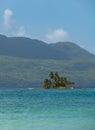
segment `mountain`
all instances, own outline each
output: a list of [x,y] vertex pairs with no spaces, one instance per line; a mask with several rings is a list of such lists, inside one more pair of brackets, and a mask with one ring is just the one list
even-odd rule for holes
[[12,56],[25,58],[40,59],[55,59],[59,60],[59,59],[63,60],[66,59],[66,60],[81,58],[81,57],[85,59],[86,58],[90,58],[94,57],[94,56],[85,50],[81,48],[77,45],[71,42],[63,42],[52,44],[48,44],[42,41],[34,39],[31,39],[23,37],[8,37],[1,35],[0,36],[0,55]]
[[50,71],[54,71],[54,72],[58,71],[61,75],[63,75],[67,76],[69,80],[74,81],[75,83],[76,88],[93,87],[95,87],[95,56],[77,45],[75,43],[69,42],[61,42],[49,44],[39,40],[26,38],[24,37],[8,37],[1,35],[0,36],[0,87],[22,87],[41,86],[42,84],[43,79],[47,76]]

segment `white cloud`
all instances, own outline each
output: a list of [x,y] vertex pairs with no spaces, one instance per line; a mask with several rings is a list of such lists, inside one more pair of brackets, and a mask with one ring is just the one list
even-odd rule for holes
[[54,42],[63,41],[68,35],[68,33],[61,28],[60,28],[53,30],[49,30],[48,33],[43,37],[45,38],[37,38],[39,37],[32,34],[31,36],[28,32],[27,32],[25,27],[21,25],[22,26],[18,26],[14,21],[15,21],[13,18],[13,11],[10,9],[5,9],[3,15],[3,21],[4,19],[3,23],[4,27],[3,25],[3,32],[5,35],[12,36],[16,36],[25,37],[34,38],[41,39],[47,42]]
[[60,29],[53,30],[48,32],[45,37],[47,38],[45,39],[49,42],[55,42],[62,41],[67,37],[68,33],[64,31],[64,30],[60,28]]
[[24,37],[33,38],[33,35],[30,35],[26,30],[24,26],[20,26],[22,27],[19,27],[18,31],[14,34],[19,37]]
[[12,10],[8,9],[7,8],[4,12],[3,16],[4,20],[3,25],[4,23],[4,28],[7,29],[11,29],[11,28],[13,24],[12,16],[13,14]]
[[15,20],[13,18],[13,11],[9,9],[5,9],[3,15],[3,33],[6,35],[10,36],[14,36],[27,37],[31,37],[26,31],[25,27],[23,26],[18,27],[16,23],[14,22]]
[[26,31],[24,27],[25,26],[21,26],[18,31],[17,34],[17,36],[26,36],[27,34],[26,35]]

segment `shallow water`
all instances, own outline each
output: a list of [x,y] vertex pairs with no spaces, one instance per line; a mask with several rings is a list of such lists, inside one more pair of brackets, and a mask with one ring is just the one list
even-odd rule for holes
[[95,130],[95,91],[94,89],[80,90],[46,90],[26,89],[3,89],[1,90],[0,91],[0,130]]

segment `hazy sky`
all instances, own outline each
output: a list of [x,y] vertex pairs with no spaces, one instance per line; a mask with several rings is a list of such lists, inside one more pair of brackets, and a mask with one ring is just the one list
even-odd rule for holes
[[0,0],[0,33],[9,36],[25,36],[38,39],[43,40],[49,43],[53,42],[62,41],[72,41],[84,48],[95,54],[95,0]]

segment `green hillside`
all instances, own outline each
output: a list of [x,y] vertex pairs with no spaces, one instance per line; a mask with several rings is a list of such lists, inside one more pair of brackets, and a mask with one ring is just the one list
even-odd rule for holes
[[84,58],[84,59],[86,58],[90,59],[94,57],[95,59],[95,56],[92,54],[88,52],[74,43],[70,42],[62,42],[50,44],[48,44],[42,41],[34,39],[31,39],[23,37],[8,37],[0,35],[0,55],[10,56],[17,57],[27,58],[36,59],[46,59],[44,60],[48,59],[63,60],[79,59]]
[[39,88],[42,84],[43,80],[51,71],[55,72],[58,71],[61,75],[65,76],[70,80],[75,82],[76,87],[94,87],[95,85],[95,55],[92,54],[80,47],[76,44],[71,42],[63,42],[48,44],[42,41],[34,39],[31,39],[23,37],[8,37],[1,35],[0,36],[0,87],[12,86],[13,87],[24,87],[37,86],[38,84]]
[[94,87],[95,81],[95,61],[91,60],[87,61],[87,59],[85,62],[81,60],[80,61],[64,60],[45,60],[29,59],[17,58],[5,56],[0,56],[0,86],[11,86],[18,87],[16,86],[23,87],[28,87],[31,85],[33,88],[33,84],[36,83],[41,83],[46,76],[47,76],[50,71],[54,71],[54,72],[58,71],[61,75],[63,75],[67,76],[69,80],[73,81],[77,84],[74,85],[77,87]]

